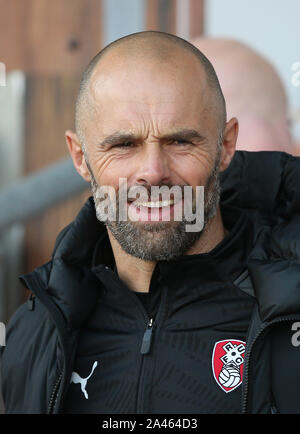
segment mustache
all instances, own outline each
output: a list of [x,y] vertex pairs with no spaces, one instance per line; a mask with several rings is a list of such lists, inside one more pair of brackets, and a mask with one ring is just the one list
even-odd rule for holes
[[[140,198],[142,190],[143,199],[149,200],[154,198],[154,196],[156,200],[162,199],[164,195],[167,195],[171,191],[175,189],[178,193],[179,190],[183,196],[184,191],[184,187],[188,186],[188,184],[183,184],[161,183],[157,185],[152,185],[148,183],[142,183],[140,184],[135,184],[127,188],[126,194],[130,201]],[[117,198],[121,194],[120,189],[117,193]],[[173,195],[173,193],[170,194]]]

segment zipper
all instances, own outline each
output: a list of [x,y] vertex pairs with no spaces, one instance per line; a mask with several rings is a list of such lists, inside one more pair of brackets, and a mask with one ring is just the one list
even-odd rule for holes
[[[150,352],[153,335],[153,329],[156,328],[159,323],[161,316],[163,316],[163,308],[164,308],[167,296],[167,288],[163,288],[161,294],[161,299],[155,319],[153,316],[150,319],[142,303],[132,291],[125,286],[126,290],[128,291],[128,295],[134,300],[134,303],[138,305],[139,309],[145,320],[146,326],[140,347],[141,361],[138,380],[136,402],[135,409],[136,407],[136,414],[143,414],[144,405],[144,390],[145,368],[145,358]],[[102,271],[95,270],[95,273],[102,282],[101,276],[105,271],[105,280],[110,282],[108,283],[117,288],[123,283],[116,279],[115,273],[111,269],[106,269]],[[159,283],[157,267],[152,275],[151,286]]]
[[150,351],[152,337],[153,323],[153,318],[150,318],[143,336],[140,352],[142,354],[148,354]]
[[[63,338],[64,320],[61,313],[56,307],[52,300],[47,297],[39,288],[43,288],[46,292],[46,289],[44,283],[40,278],[38,274],[30,274],[24,282],[26,283],[25,287],[28,287],[41,302],[46,308],[53,320],[55,324],[58,331],[58,336],[61,343],[64,360],[65,365],[66,359],[65,348],[63,344]],[[54,411],[58,396],[59,391],[62,381],[65,370],[63,368],[53,388],[48,406],[48,413],[52,413]]]
[[244,393],[242,403],[242,413],[246,413],[248,394],[248,387],[249,381],[248,377],[250,360],[251,351],[252,351],[254,344],[262,333],[268,326],[265,326],[258,332],[253,340],[249,349],[248,356],[244,369],[243,379],[244,387]]
[[53,389],[49,403],[48,408],[47,414],[52,414],[54,411],[57,400],[58,392],[61,381],[64,371],[62,371],[58,378],[58,379],[55,384]]
[[144,308],[138,299],[138,301],[142,308],[147,321],[140,348],[141,359],[141,363],[138,382],[138,386],[136,404],[136,414],[143,414],[144,406],[144,391],[145,369],[146,357],[150,352],[154,326],[157,330],[161,317],[163,316],[163,310],[166,302],[167,294],[167,287],[162,291],[160,304],[155,318],[149,318]]
[[[143,403],[144,381],[144,373],[145,357],[150,351],[151,344],[153,333],[153,326],[157,324],[157,319],[159,319],[166,297],[166,290],[162,292],[160,304],[157,312],[156,317],[156,322],[152,316],[150,319],[142,303],[132,291],[126,287],[129,297],[131,297],[133,301],[139,308],[140,313],[143,315],[146,325],[146,326],[140,346],[141,362],[138,379],[137,386],[137,392],[135,409],[136,409],[135,413],[139,414],[143,413]],[[110,270],[106,270],[106,277],[114,287],[118,287],[120,285],[120,281],[116,281],[116,277],[114,273]]]
[[[244,393],[242,403],[242,413],[247,413],[247,404],[249,388],[249,368],[250,364],[251,352],[253,349],[254,345],[261,336],[263,332],[272,325],[282,322],[296,321],[300,319],[299,317],[284,317],[282,318],[273,320],[260,329],[256,335],[252,342],[248,353],[247,360],[245,365],[244,376],[243,383],[244,381]],[[277,413],[277,410],[275,410],[275,406],[273,405],[272,404],[271,410],[272,414]]]
[[144,367],[145,363],[145,357],[150,351],[152,337],[153,325],[153,318],[150,318],[147,323],[140,348],[141,358],[141,362],[137,388],[136,409],[137,414],[143,414],[143,407],[144,402],[143,398],[144,392],[144,383],[145,375],[144,376],[145,369]]
[[153,318],[149,318],[146,327],[142,340],[140,348],[141,360],[138,382],[137,390],[136,407],[136,414],[143,414],[144,404],[144,391],[145,369],[145,358],[150,352],[153,328]]

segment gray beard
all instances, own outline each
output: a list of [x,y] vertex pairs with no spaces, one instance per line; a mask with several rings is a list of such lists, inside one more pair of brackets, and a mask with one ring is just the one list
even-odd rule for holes
[[[219,176],[220,154],[219,152],[215,164],[204,188],[204,224],[201,231],[193,232],[186,232],[186,226],[192,223],[183,218],[181,221],[157,222],[154,224],[140,222],[112,220],[102,218],[103,209],[97,196],[97,191],[99,187],[88,163],[87,165],[91,175],[91,187],[95,204],[96,215],[99,221],[103,222],[109,229],[114,237],[126,253],[143,260],[153,261],[172,260],[186,253],[200,238],[207,227],[208,223],[216,214],[220,199],[220,185]],[[115,216],[119,216],[118,208]],[[117,204],[119,203],[117,196]]]

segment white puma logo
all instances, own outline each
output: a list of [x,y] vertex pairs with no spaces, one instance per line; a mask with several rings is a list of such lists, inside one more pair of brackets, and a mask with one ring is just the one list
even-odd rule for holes
[[88,395],[85,389],[86,389],[87,382],[90,377],[91,377],[93,373],[95,368],[97,367],[98,363],[96,360],[93,365],[92,370],[88,377],[84,378],[81,378],[78,373],[74,372],[72,374],[70,382],[71,384],[72,382],[75,384],[80,383],[81,385],[81,390],[83,393],[86,399],[88,399]]

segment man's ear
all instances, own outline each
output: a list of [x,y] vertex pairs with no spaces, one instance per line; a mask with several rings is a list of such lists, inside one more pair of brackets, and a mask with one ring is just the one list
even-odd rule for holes
[[222,151],[221,161],[220,166],[220,172],[224,171],[229,165],[235,153],[238,134],[238,122],[237,118],[232,118],[226,124],[223,136]]
[[71,156],[73,161],[74,166],[77,171],[87,182],[91,182],[91,177],[86,163],[84,154],[82,149],[82,145],[80,143],[76,133],[68,129],[65,133],[66,142]]

